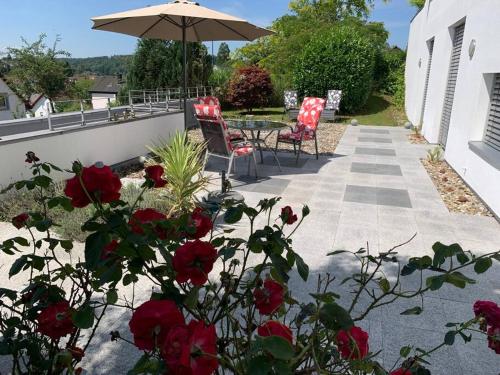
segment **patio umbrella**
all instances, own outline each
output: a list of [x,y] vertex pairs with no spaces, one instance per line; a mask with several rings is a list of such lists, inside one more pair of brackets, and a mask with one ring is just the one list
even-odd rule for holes
[[170,3],[91,18],[94,23],[92,29],[121,33],[143,38],[167,40],[177,40],[183,42],[183,90],[185,127],[187,124],[187,67],[186,42],[217,41],[223,40],[232,41],[251,41],[263,36],[272,35],[272,31],[253,25],[242,19],[206,8],[197,3],[184,0],[178,0]]

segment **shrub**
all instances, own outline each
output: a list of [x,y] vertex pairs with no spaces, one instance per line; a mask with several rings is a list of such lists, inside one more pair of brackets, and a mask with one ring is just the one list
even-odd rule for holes
[[393,77],[390,79],[394,82],[392,89],[394,93],[393,97],[393,101],[396,106],[400,109],[404,109],[405,105],[405,70],[402,66],[399,70],[393,72]]
[[[396,301],[417,299],[419,304],[404,311],[401,315],[420,315],[424,310],[424,296],[445,286],[463,289],[476,283],[471,275],[487,272],[500,257],[500,251],[475,255],[457,245],[434,244],[431,255],[400,261],[397,247],[373,255],[368,249],[334,251],[326,255],[332,258],[349,257],[350,272],[343,281],[329,273],[319,274],[312,281],[308,265],[293,248],[293,236],[311,211],[305,205],[299,213],[287,205],[276,212],[281,198],[263,199],[254,207],[231,200],[223,202],[212,218],[199,206],[192,211],[169,217],[151,208],[138,209],[137,205],[144,193],[163,183],[164,169],[156,165],[143,184],[138,198],[130,204],[124,201],[114,174],[105,166],[84,166],[75,161],[64,195],[52,196],[54,188],[50,172],[58,167],[32,159],[33,178],[12,184],[8,189],[36,191],[39,208],[29,212],[21,212],[11,220],[19,235],[0,243],[2,259],[13,256],[8,277],[24,277],[15,289],[0,288],[0,354],[9,357],[13,373],[58,375],[81,374],[84,366],[92,361],[86,354],[97,353],[104,341],[95,335],[110,318],[131,316],[126,332],[112,331],[110,337],[117,351],[124,351],[123,345],[133,345],[142,356],[128,374],[186,374],[207,375],[229,373],[237,375],[258,374],[387,374],[396,367],[401,367],[391,374],[431,374],[425,368],[438,350],[460,340],[472,342],[471,331],[488,339],[488,347],[500,355],[500,307],[494,301],[476,301],[466,322],[449,322],[442,342],[433,342],[429,348],[407,346],[387,354],[398,359],[387,372],[377,360],[380,352],[360,323],[372,312]],[[84,260],[67,260],[61,256],[62,250],[71,253],[73,242],[52,237],[50,231],[56,223],[46,216],[55,207],[71,212],[92,207],[93,213],[84,220],[83,229],[86,233]],[[231,235],[232,229],[214,231],[216,221],[248,226],[248,237]],[[134,283],[152,282],[151,294],[135,296]],[[302,285],[288,286],[291,275],[296,275],[313,288],[308,293]],[[389,268],[397,270],[396,278],[388,274]]]
[[343,90],[341,109],[348,112],[353,112],[361,108],[367,101],[372,89],[375,54],[369,38],[364,35],[355,28],[346,26],[338,26],[328,32],[316,35],[308,45],[299,47],[303,48],[302,53],[297,60],[293,72],[295,85],[301,96],[310,96],[325,97],[328,90],[333,89]]
[[256,66],[251,66],[238,69],[233,75],[229,88],[229,100],[236,108],[243,108],[251,112],[253,108],[259,107],[263,107],[268,104],[273,93],[273,88],[270,75],[267,70],[261,68]]
[[208,81],[209,85],[213,87],[214,93],[213,91],[214,96],[218,97],[222,105],[228,102],[228,94],[229,84],[232,74],[233,70],[229,67],[215,67],[210,76]]
[[284,91],[288,90],[293,88],[293,81],[291,76],[289,75],[272,74],[271,79],[273,86],[273,93],[270,100],[270,105],[274,107],[284,107]]

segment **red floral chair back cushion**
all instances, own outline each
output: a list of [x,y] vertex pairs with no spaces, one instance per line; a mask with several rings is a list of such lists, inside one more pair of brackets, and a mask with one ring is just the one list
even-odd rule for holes
[[215,105],[211,105],[195,104],[194,106],[196,118],[198,119],[203,134],[209,150],[211,152],[219,154],[228,155],[233,149],[228,131],[227,125],[223,119],[219,107]]
[[221,111],[221,107],[220,102],[218,98],[213,96],[207,96],[205,97],[200,97],[198,98],[199,104],[203,105],[216,106],[218,107],[219,111]]
[[324,109],[325,104],[325,100],[321,98],[313,98],[305,97],[298,115],[298,121],[297,125],[300,131],[305,128],[306,131],[312,131],[316,129],[319,123],[319,120]]

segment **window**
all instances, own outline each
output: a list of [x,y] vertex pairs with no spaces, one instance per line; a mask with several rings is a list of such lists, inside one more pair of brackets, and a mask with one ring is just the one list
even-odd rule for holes
[[9,107],[8,94],[2,93],[0,93],[0,111],[4,111],[9,110]]
[[493,84],[491,96],[490,107],[484,138],[484,142],[491,147],[500,152],[500,73],[495,74]]

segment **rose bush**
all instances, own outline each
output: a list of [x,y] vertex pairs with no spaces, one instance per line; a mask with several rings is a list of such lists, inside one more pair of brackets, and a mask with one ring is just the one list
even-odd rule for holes
[[[377,360],[378,352],[360,323],[373,311],[400,298],[422,300],[422,295],[440,289],[445,283],[462,289],[475,281],[464,273],[468,268],[479,274],[485,273],[500,256],[498,252],[477,256],[456,245],[434,244],[432,256],[414,257],[403,263],[398,259],[397,246],[373,256],[366,248],[354,252],[333,251],[329,257],[353,256],[360,268],[342,282],[327,274],[318,276],[314,290],[310,290],[311,301],[298,301],[287,284],[295,274],[305,282],[310,278],[308,265],[293,249],[292,235],[310,212],[306,206],[299,215],[286,205],[278,215],[274,213],[280,198],[264,199],[255,207],[231,201],[224,202],[214,211],[208,212],[201,206],[187,212],[164,213],[149,209],[137,209],[137,202],[129,204],[120,200],[119,178],[109,167],[101,165],[85,167],[76,162],[70,171],[73,175],[67,182],[64,196],[53,196],[51,172],[61,168],[41,161],[34,153],[27,153],[27,159],[34,177],[14,184],[6,189],[27,189],[37,192],[40,211],[21,213],[12,220],[13,225],[29,235],[10,238],[0,244],[0,251],[15,258],[9,270],[9,277],[23,277],[27,281],[21,289],[0,288],[0,355],[10,356],[13,374],[81,374],[86,365],[86,354],[103,319],[110,307],[131,312],[128,328],[133,339],[127,340],[125,332],[113,331],[109,338],[118,345],[133,345],[144,354],[130,370],[129,374],[180,374],[207,375],[218,373],[247,374],[328,374],[423,375],[431,374],[426,367],[432,353],[460,338],[466,343],[471,341],[470,329],[485,334],[485,344],[499,354],[499,306],[491,301],[478,301],[471,309],[471,318],[468,322],[446,324],[449,329],[439,346],[424,349],[408,346],[401,348],[399,360],[392,369],[385,369]],[[69,211],[92,204],[96,212],[81,225],[86,237],[83,260],[74,262],[62,259],[61,252],[74,252],[72,241],[52,237],[51,228],[58,224],[52,221],[50,211],[56,207]],[[146,280],[153,285],[152,292],[138,304],[120,295],[122,290]],[[160,165],[147,171],[143,191],[161,187],[165,181]],[[244,221],[250,232],[248,238],[239,238],[229,226],[216,231],[213,224],[221,216],[228,226]],[[415,274],[421,282],[410,291],[403,288],[402,279]],[[385,266],[395,266],[399,269],[395,278],[388,279]],[[338,294],[342,284],[349,287],[349,301]],[[421,314],[423,306],[417,305],[401,314]],[[266,217],[265,224],[257,228],[257,218]]]

